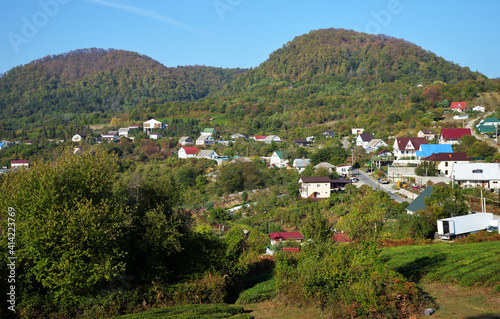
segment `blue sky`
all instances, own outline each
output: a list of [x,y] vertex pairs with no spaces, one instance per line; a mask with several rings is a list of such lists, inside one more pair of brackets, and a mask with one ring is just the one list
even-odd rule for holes
[[500,1],[490,0],[479,1],[445,0],[436,1],[400,0],[368,1],[306,0],[160,0],[140,1],[118,0],[1,0],[0,5],[0,73],[42,57],[66,52],[77,49],[94,47],[130,50],[149,56],[167,66],[190,65],[203,65],[221,67],[255,67],[266,60],[271,53],[295,37],[320,28],[341,28],[376,34],[380,33],[407,40],[460,65],[482,73],[491,78],[500,77],[500,18]]

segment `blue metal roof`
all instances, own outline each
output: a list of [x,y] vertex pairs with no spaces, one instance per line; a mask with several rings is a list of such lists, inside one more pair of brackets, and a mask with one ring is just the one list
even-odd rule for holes
[[425,157],[429,156],[433,154],[444,153],[453,153],[453,150],[452,145],[448,144],[421,144],[421,151],[416,151],[416,156],[419,157]]

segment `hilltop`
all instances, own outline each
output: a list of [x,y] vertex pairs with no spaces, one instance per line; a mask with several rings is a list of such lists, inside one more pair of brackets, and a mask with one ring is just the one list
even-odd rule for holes
[[[187,66],[172,68],[167,67],[149,57],[135,52],[111,49],[107,50],[94,48],[77,50],[57,55],[48,56],[25,65],[14,68],[0,78],[0,118],[7,127],[13,129],[20,118],[24,123],[53,124],[67,123],[60,118],[71,119],[94,113],[94,119],[98,119],[104,115],[119,112],[130,112],[134,109],[145,111],[147,106],[154,111],[158,105],[174,101],[180,102],[197,100],[217,91],[225,84],[235,79],[237,74],[246,71],[242,69],[228,69],[200,66]],[[92,119],[87,119],[88,124],[92,124]]]
[[[378,133],[377,138],[386,138],[402,128],[394,126],[399,122],[417,129],[437,119],[452,100],[472,100],[480,92],[498,91],[499,82],[448,61],[407,41],[382,35],[373,35],[340,29],[322,29],[297,37],[270,54],[269,58],[256,68],[250,70],[192,66],[169,68],[147,56],[124,50],[85,49],[43,58],[11,70],[0,79],[0,130],[39,129],[43,126],[75,124],[84,125],[109,123],[111,118],[116,117],[127,123],[151,118],[188,117],[192,114],[220,113],[226,115],[228,126],[237,124],[238,128],[248,134],[286,134],[293,128],[315,127],[319,124],[336,121],[333,129],[347,132],[350,125],[362,125],[369,131]],[[317,134],[313,131],[306,134]]]

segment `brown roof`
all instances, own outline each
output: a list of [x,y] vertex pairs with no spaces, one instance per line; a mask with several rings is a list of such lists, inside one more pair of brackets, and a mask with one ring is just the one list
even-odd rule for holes
[[415,150],[419,150],[421,144],[428,144],[426,138],[424,137],[400,137],[396,139],[399,151],[400,150],[406,150],[406,146],[410,140],[413,145]]
[[469,158],[466,153],[439,153],[437,154],[433,153],[433,154],[427,157],[421,159],[424,161],[473,161],[473,159]]
[[302,177],[298,180],[301,181],[304,183],[330,183],[333,181],[328,177]]

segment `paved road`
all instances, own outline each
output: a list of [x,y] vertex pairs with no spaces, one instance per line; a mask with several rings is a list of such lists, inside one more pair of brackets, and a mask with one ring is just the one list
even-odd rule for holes
[[412,201],[408,199],[400,196],[393,193],[393,189],[392,188],[393,184],[380,184],[376,181],[372,179],[369,175],[362,171],[356,169],[356,173],[360,172],[359,173],[359,182],[355,185],[360,186],[363,184],[369,185],[372,189],[377,190],[381,190],[386,192],[390,195],[391,199],[400,203],[403,202],[410,202]]

